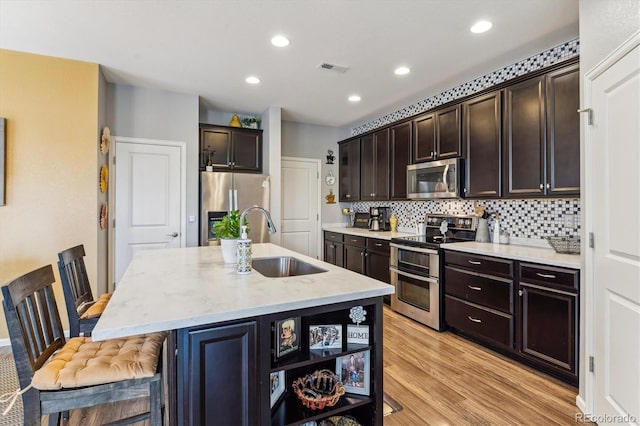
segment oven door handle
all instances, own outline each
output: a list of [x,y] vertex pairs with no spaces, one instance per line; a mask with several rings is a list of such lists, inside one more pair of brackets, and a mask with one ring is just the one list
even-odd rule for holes
[[438,279],[433,277],[420,276],[420,275],[413,274],[403,271],[400,270],[395,267],[391,266],[390,268],[390,272],[393,273],[418,280],[423,281],[429,281],[427,282],[438,284]]
[[429,249],[417,247],[403,245],[400,243],[390,243],[390,247],[406,251],[412,251],[421,253],[437,255],[438,251],[433,249]]

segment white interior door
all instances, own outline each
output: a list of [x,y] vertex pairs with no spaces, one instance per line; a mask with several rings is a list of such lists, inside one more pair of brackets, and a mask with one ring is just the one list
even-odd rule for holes
[[[591,108],[592,124],[585,125],[587,230],[594,233],[594,249],[588,249],[586,259],[587,287],[592,290],[593,324],[593,420],[601,424],[609,423],[638,424],[640,418],[640,165],[640,31],[635,37],[614,52],[585,76],[585,106]],[[583,122],[587,121],[586,113]]]
[[183,146],[179,143],[171,144],[161,141],[155,141],[116,138],[115,215],[115,283],[119,282],[134,254],[141,250],[184,246],[184,185]]
[[315,159],[283,158],[281,163],[282,197],[281,246],[315,258],[319,257],[320,227],[319,211],[320,207],[319,192],[319,177],[320,161]]

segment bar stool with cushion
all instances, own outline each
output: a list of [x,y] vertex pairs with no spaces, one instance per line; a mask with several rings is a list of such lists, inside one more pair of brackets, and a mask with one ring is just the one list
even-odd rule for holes
[[78,245],[58,253],[58,264],[69,321],[70,333],[71,338],[78,336],[82,333],[85,336],[89,336],[112,295],[109,293],[101,295],[97,301],[94,300],[84,262],[85,251],[83,245]]
[[59,424],[61,412],[107,403],[149,397],[149,411],[121,420],[122,424],[148,419],[153,426],[162,424],[162,383],[160,357],[166,333],[158,333],[94,342],[88,337],[75,337],[66,342],[52,287],[55,280],[51,264],[23,275],[2,287],[3,306],[8,326],[14,359],[22,392],[16,391],[15,397],[22,393],[24,412],[24,425],[41,425],[41,415],[49,414],[49,424]]

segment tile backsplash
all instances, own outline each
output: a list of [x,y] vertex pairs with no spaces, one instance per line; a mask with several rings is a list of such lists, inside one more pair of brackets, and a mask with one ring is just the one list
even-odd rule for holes
[[[496,212],[500,218],[500,229],[508,231],[511,237],[533,239],[542,239],[553,236],[565,236],[580,237],[580,199],[520,199],[518,200],[476,200],[477,204],[487,206],[487,212]],[[417,222],[423,220],[426,213],[441,213],[465,215],[473,214],[474,208],[474,200],[453,200],[392,201],[376,202],[354,202],[351,206],[356,212],[368,212],[371,206],[390,206],[392,211],[398,218],[398,227],[414,229]],[[573,226],[565,226],[566,219],[571,219]],[[489,225],[492,230],[494,220],[490,217]]]

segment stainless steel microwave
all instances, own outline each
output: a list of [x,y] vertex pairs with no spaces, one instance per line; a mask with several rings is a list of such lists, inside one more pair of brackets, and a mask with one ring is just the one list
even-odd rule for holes
[[446,160],[434,161],[416,164],[407,165],[407,197],[411,199],[460,198],[461,195],[460,188],[462,184],[462,173],[463,165],[461,159],[448,159]]

